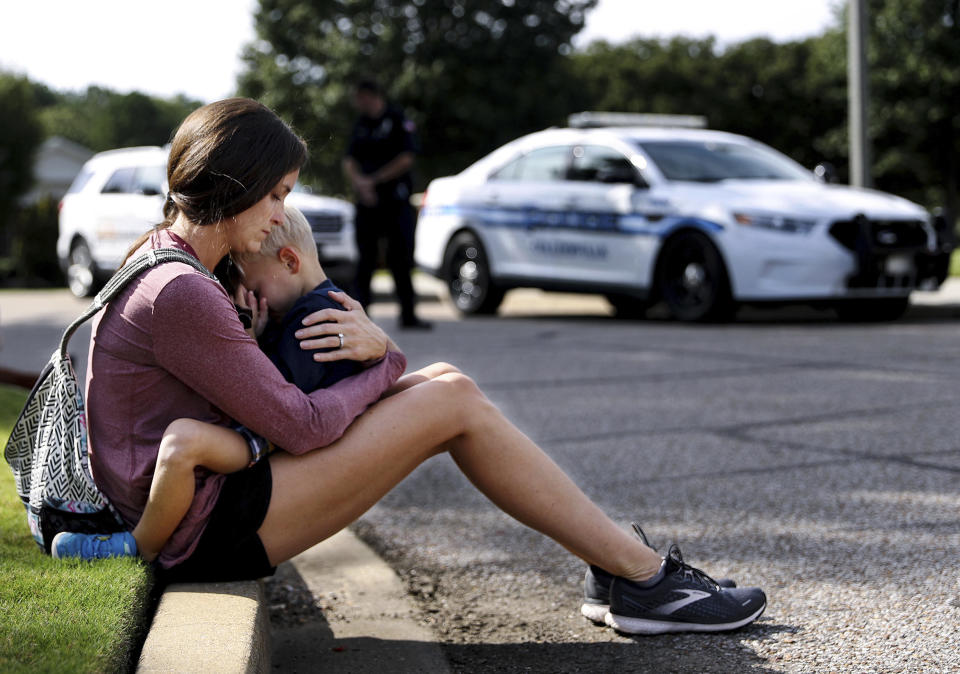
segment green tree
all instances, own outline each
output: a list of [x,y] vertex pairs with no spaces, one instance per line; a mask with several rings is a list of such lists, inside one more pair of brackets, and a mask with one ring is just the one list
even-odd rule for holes
[[764,39],[751,40],[732,46],[720,56],[718,65],[723,91],[723,103],[715,117],[718,127],[756,138],[778,149],[810,169],[823,160],[833,164],[846,157],[845,145],[840,153],[833,140],[838,129],[843,129],[846,122],[846,76],[842,60],[836,61],[835,42],[831,38],[819,37],[780,44]]
[[871,93],[870,132],[873,148],[874,181],[878,188],[900,193],[931,206],[944,206],[954,222],[960,214],[958,191],[960,187],[960,31],[960,0],[870,0],[868,51]]
[[35,154],[43,138],[41,125],[37,118],[33,90],[27,78],[0,73],[0,230],[5,232],[20,198],[32,185]]
[[240,79],[240,92],[262,101],[291,123],[310,142],[312,158],[306,174],[327,191],[343,191],[340,163],[354,114],[350,106],[351,90],[358,79],[372,76],[386,88],[389,95],[417,123],[422,144],[418,173],[420,186],[436,175],[458,171],[490,150],[520,134],[563,121],[574,88],[570,86],[565,55],[571,52],[570,40],[583,27],[584,14],[597,0],[364,0],[318,3],[305,0],[261,0],[255,18],[258,40],[244,51],[246,69]]
[[636,39],[621,45],[612,45],[604,41],[596,42],[571,56],[571,67],[576,89],[581,93],[575,100],[577,107],[594,110],[666,114],[697,114],[713,118],[720,103],[717,99],[718,63],[714,38],[699,40],[684,38],[666,39]]
[[184,118],[202,103],[182,96],[166,99],[151,97],[139,92],[121,94],[108,89],[92,86],[82,93],[55,94],[40,111],[47,136],[60,135],[96,151],[140,145],[163,145],[170,141],[172,134]]

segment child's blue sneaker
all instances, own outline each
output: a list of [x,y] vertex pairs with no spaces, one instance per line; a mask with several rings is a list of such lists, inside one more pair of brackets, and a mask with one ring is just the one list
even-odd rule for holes
[[134,556],[138,554],[136,542],[130,531],[111,534],[87,534],[67,532],[60,532],[54,537],[51,547],[51,555],[55,558],[78,558],[87,560],[102,559],[114,557]]

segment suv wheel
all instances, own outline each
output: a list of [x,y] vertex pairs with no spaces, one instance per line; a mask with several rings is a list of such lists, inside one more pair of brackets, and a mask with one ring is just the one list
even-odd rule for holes
[[674,318],[684,321],[704,321],[728,319],[733,315],[734,309],[727,273],[719,253],[709,239],[699,232],[685,231],[667,241],[660,256],[657,273],[657,286],[662,297]]
[[66,274],[69,289],[76,296],[82,298],[91,296],[95,289],[97,282],[96,272],[88,244],[81,239],[73,243],[69,254]]
[[468,232],[464,232],[455,236],[449,244],[445,258],[444,273],[451,299],[458,310],[466,315],[495,313],[504,296],[504,291],[493,283],[485,252],[482,245],[475,235]]

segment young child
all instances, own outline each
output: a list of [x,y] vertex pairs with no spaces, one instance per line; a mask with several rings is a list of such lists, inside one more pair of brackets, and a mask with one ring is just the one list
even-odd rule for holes
[[[344,360],[322,363],[313,360],[314,351],[302,350],[294,334],[304,317],[323,308],[344,308],[328,296],[329,291],[340,291],[326,276],[320,264],[309,224],[301,212],[287,205],[284,224],[274,228],[263,243],[259,253],[242,255],[235,261],[241,272],[242,285],[236,288],[235,299],[241,311],[249,315],[248,334],[255,338],[286,379],[307,393],[328,386],[359,371],[362,366],[356,361]],[[143,515],[133,531],[109,535],[60,532],[53,540],[51,554],[57,558],[74,557],[89,559],[138,555],[147,561],[153,561],[187,512],[194,498],[195,470],[199,466],[218,473],[230,473],[252,466],[274,449],[266,439],[239,425],[229,428],[190,419],[177,419],[167,427],[162,439],[148,499]]]

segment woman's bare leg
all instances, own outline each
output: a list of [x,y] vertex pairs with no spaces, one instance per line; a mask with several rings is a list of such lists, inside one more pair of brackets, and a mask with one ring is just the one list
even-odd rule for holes
[[425,459],[447,450],[472,483],[509,515],[549,536],[581,558],[617,575],[642,581],[658,571],[662,558],[611,521],[563,472],[557,465],[494,407],[467,376],[449,372],[415,384],[376,404],[354,422],[341,439],[329,446],[297,457],[280,452],[270,457],[273,474],[273,497],[259,533],[272,564],[278,564],[342,529],[366,511]]
[[461,371],[451,364],[443,362],[439,362],[427,366],[419,370],[409,373],[403,375],[385,392],[381,398],[385,398],[407,389],[415,385],[434,379],[443,374],[459,373]]

